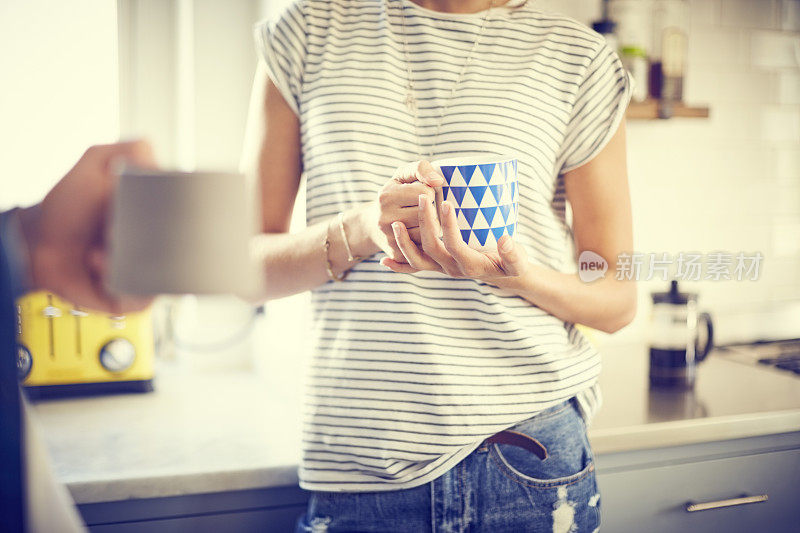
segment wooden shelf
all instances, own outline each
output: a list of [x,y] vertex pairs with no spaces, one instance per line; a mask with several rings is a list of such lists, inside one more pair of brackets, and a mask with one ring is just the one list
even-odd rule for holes
[[[661,118],[659,111],[662,102],[655,100],[647,100],[643,102],[631,102],[627,110],[626,117],[631,120],[653,120]],[[671,116],[675,118],[709,118],[709,108],[700,106],[688,106],[684,103],[674,103]]]

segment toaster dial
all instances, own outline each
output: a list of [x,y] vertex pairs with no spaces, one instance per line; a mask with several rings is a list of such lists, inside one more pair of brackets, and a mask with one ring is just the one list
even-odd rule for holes
[[18,378],[21,382],[26,379],[30,373],[33,363],[31,353],[25,346],[18,344],[17,347],[17,364]]
[[123,372],[132,366],[136,356],[136,352],[135,348],[131,342],[122,338],[117,338],[104,345],[100,352],[99,357],[101,365],[107,370],[114,373]]

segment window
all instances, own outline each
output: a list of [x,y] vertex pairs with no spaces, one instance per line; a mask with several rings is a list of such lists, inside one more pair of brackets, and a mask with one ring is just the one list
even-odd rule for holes
[[117,51],[117,14],[115,2],[106,1],[76,0],[68,2],[54,2],[47,0],[27,0],[23,2],[1,2],[0,8],[0,70],[3,74],[2,97],[0,101],[0,183],[0,210],[37,202],[71,166],[88,145],[115,140],[119,134],[119,83]]
[[[275,14],[291,0],[266,1],[248,0],[118,0],[120,13],[121,130],[124,136],[145,136],[154,144],[157,158],[162,165],[186,170],[201,169],[237,171],[240,164],[248,119],[257,120],[259,116],[248,117],[250,109],[257,111],[250,103],[257,62],[253,33],[254,23]],[[268,360],[270,374],[286,376],[286,382],[293,382],[303,365],[303,340],[308,337],[308,293],[268,303],[264,322],[260,323],[253,344],[256,359]],[[241,313],[225,312],[226,306],[236,306],[226,299],[210,298],[186,298],[176,308],[175,334],[178,339],[194,339],[193,346],[212,345],[218,340],[236,337],[234,333],[241,330]],[[303,228],[305,220],[304,199],[300,194],[291,225],[295,231]],[[190,357],[201,359],[197,349]]]

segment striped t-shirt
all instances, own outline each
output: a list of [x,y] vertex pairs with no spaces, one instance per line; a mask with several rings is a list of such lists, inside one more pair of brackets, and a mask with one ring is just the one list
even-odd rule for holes
[[[603,148],[621,121],[630,93],[630,82],[617,56],[597,34],[569,18],[538,12],[533,1],[514,0],[491,10],[481,38],[451,102],[447,98],[480,31],[485,13],[451,14],[427,10],[408,0],[300,0],[291,5],[277,20],[256,26],[258,47],[271,78],[300,120],[308,224],[328,220],[339,212],[371,200],[398,166],[433,154],[433,158],[515,153],[519,160],[519,205],[516,241],[525,247],[532,261],[559,271],[574,270],[574,254],[565,208],[563,173],[587,162]],[[309,370],[299,476],[301,488],[326,491],[376,491],[416,487],[439,477],[475,449],[486,437],[520,422],[557,403],[576,396],[588,415],[596,406],[600,356],[575,327],[512,294],[472,279],[456,279],[437,273],[397,274],[380,265],[378,254],[356,265],[344,282],[331,282],[312,290],[314,352]],[[404,16],[420,123],[420,149],[411,113],[405,103],[407,78],[401,12]],[[442,105],[447,106],[439,136],[435,136]]]

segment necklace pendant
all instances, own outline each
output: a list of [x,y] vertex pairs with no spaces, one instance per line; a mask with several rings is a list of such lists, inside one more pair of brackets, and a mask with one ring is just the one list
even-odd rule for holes
[[408,91],[405,100],[405,104],[409,111],[416,112],[417,106],[416,99],[411,91]]

